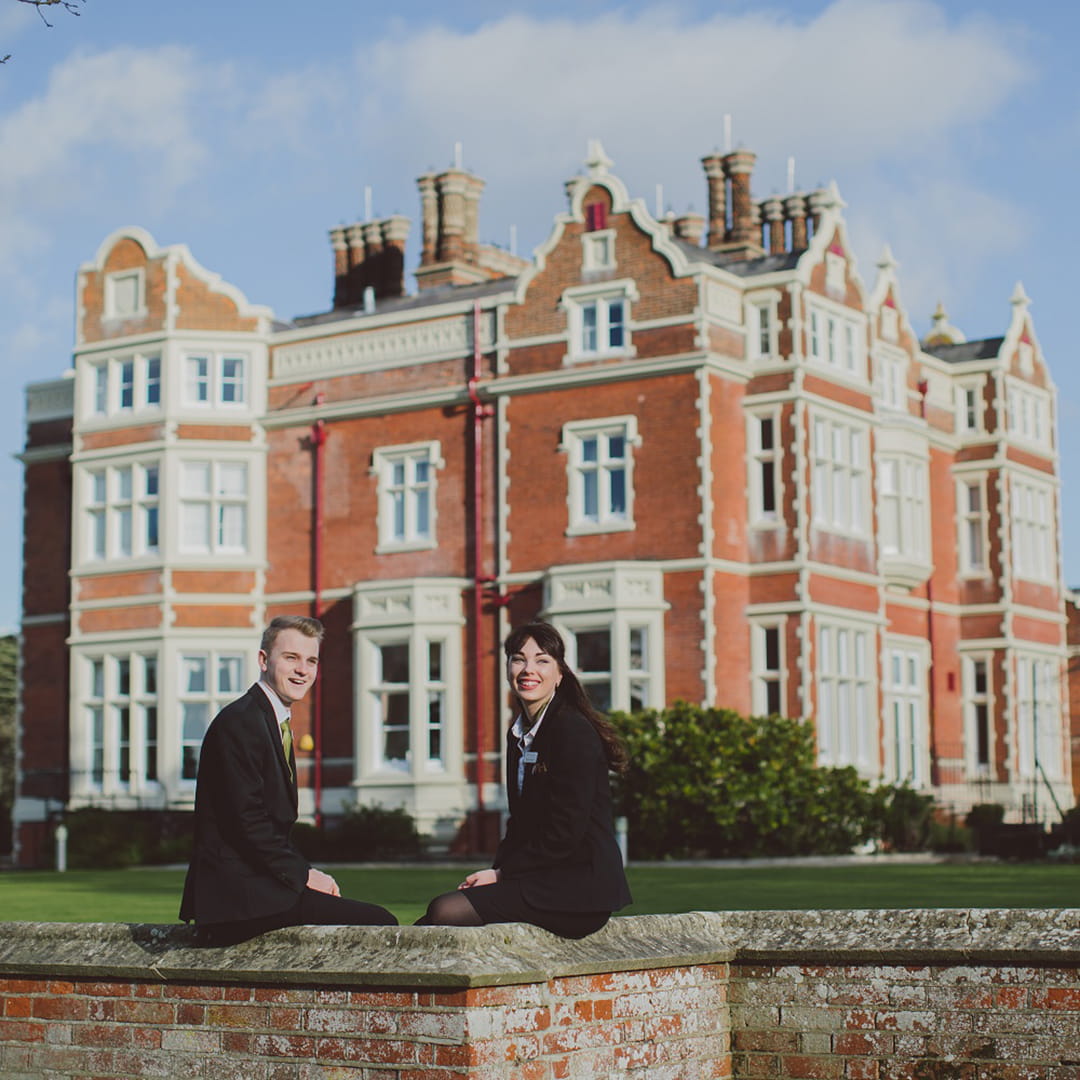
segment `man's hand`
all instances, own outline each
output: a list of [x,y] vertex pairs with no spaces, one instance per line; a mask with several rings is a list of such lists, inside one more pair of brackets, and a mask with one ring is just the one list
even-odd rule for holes
[[334,896],[340,896],[340,888],[332,876],[314,868],[310,868],[307,881],[307,888]]
[[471,873],[458,887],[459,890],[465,889],[497,883],[501,878],[501,872],[496,869],[484,869]]

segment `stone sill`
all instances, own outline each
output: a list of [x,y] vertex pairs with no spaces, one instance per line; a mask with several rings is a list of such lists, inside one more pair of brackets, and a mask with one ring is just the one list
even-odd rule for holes
[[448,990],[542,982],[559,977],[730,962],[750,964],[871,964],[880,965],[1033,964],[1080,965],[1080,909],[932,909],[916,910],[708,912],[618,917],[600,932],[581,941],[568,941],[523,924],[470,928],[417,928],[300,927],[280,930],[231,948],[196,948],[191,928],[143,924],[0,923],[0,976],[48,975],[53,977],[178,982],[424,987]]

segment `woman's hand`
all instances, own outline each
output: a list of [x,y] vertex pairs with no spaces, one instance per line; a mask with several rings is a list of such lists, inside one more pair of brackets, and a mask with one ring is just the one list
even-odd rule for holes
[[497,869],[489,869],[480,870],[472,873],[458,886],[459,890],[465,889],[497,883],[501,877],[501,872]]

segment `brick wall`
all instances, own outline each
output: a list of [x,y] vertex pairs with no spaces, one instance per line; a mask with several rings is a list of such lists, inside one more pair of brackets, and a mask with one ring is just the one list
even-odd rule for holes
[[583,942],[569,942],[521,925],[485,928],[296,928],[224,950],[194,948],[187,928],[0,923],[0,1073],[4,1078],[174,1076],[300,1080],[353,1077],[363,1080],[558,1080],[565,1078],[664,1080],[831,1078],[852,1080],[1076,1080],[1080,1075],[1080,911],[954,911],[692,913],[621,918]]

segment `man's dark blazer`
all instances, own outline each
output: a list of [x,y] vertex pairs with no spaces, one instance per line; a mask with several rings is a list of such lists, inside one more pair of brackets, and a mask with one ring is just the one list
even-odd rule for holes
[[263,689],[255,684],[241,697],[224,708],[211,723],[202,744],[196,785],[194,846],[184,888],[179,918],[205,924],[241,921],[278,914],[294,906],[306,884],[310,863],[289,843],[289,833],[298,816],[294,760],[287,762],[273,708]]
[[530,750],[536,753],[536,762],[526,765],[522,792],[516,790],[520,752],[517,738],[508,733],[506,760],[509,821],[492,866],[501,871],[502,880],[519,880],[523,897],[536,908],[559,911],[615,911],[632,902],[615,836],[607,759],[602,741],[590,721],[573,707],[559,700],[558,692],[546,711]]

